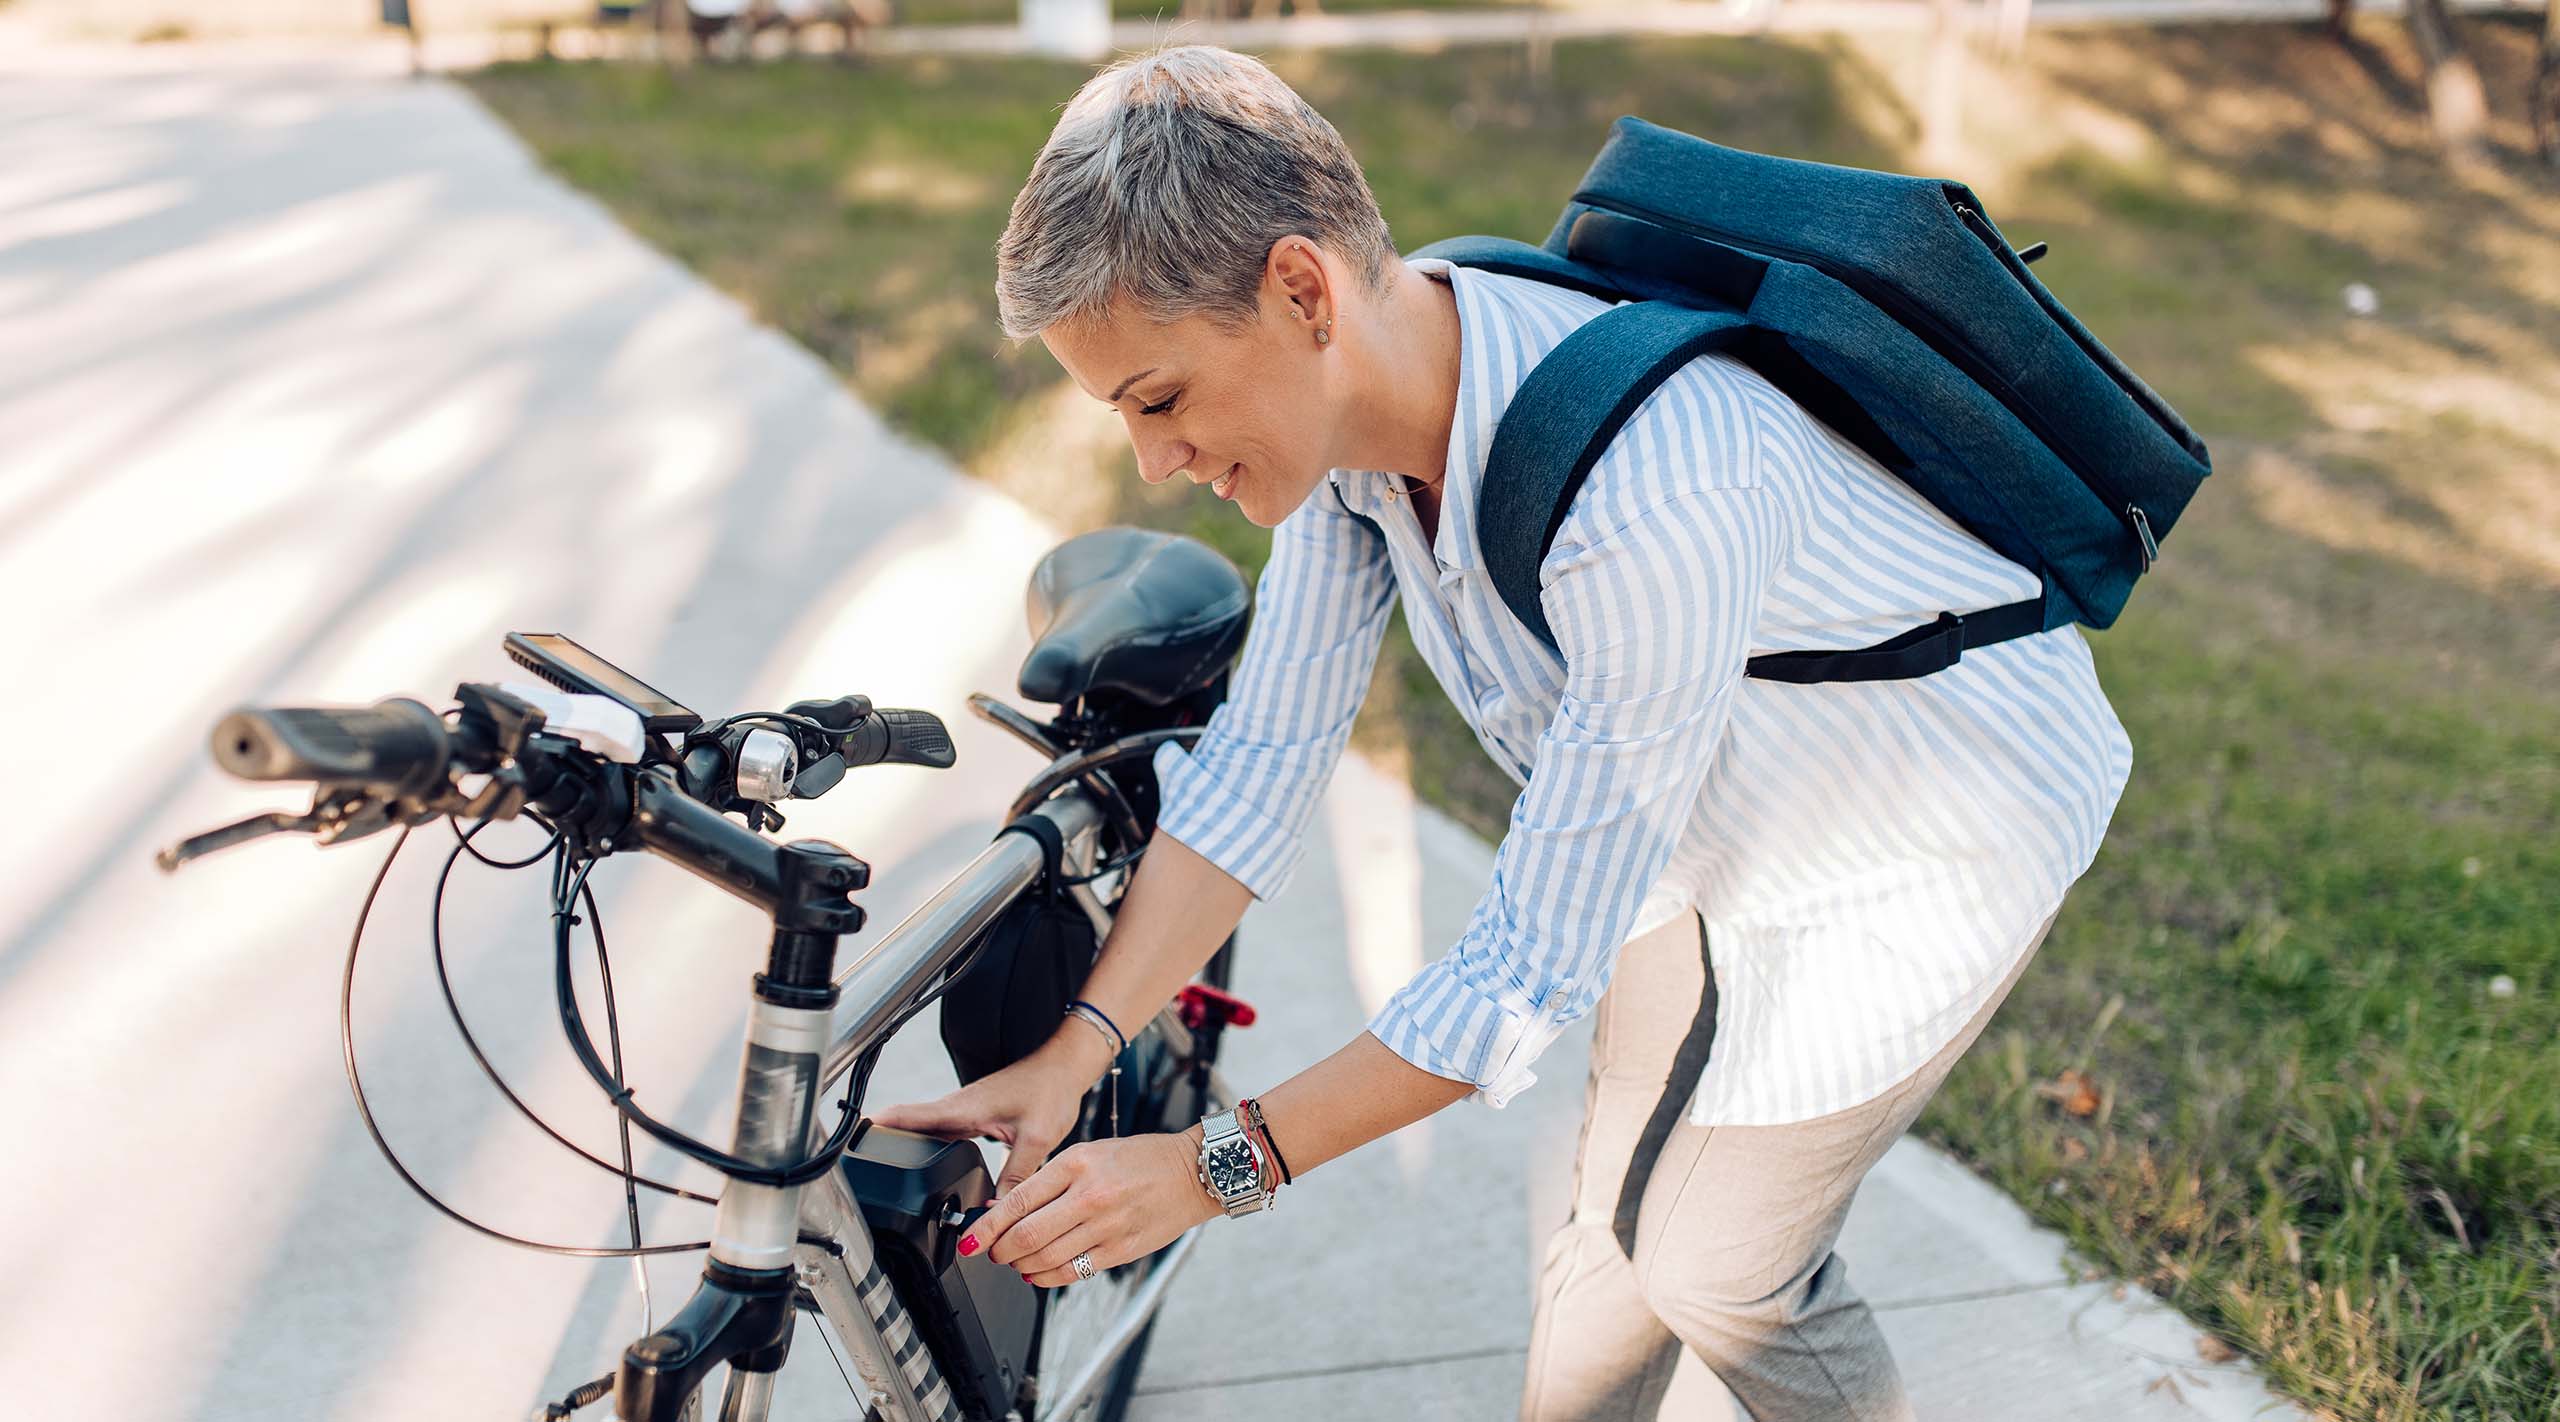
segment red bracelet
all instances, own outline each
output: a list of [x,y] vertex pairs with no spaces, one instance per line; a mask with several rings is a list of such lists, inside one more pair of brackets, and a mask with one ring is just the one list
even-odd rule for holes
[[1247,1128],[1277,1167],[1282,1184],[1294,1184],[1293,1176],[1268,1129],[1267,1121],[1255,1098],[1243,1098],[1237,1103],[1238,1120],[1247,1124]]

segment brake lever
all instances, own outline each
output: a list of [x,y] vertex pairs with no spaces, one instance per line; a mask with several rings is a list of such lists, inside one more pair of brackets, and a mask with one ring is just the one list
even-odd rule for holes
[[183,864],[211,853],[272,834],[318,830],[323,823],[316,807],[298,816],[280,811],[254,816],[189,838],[155,852],[154,863],[165,873],[173,873]]
[[[366,837],[390,826],[395,820],[390,803],[358,795],[343,799],[329,798],[316,805],[314,813],[321,817],[323,823],[314,833],[316,841],[324,845],[340,843]],[[422,809],[417,817],[418,823],[433,818],[435,812]]]
[[[391,803],[345,791],[316,796],[312,808],[298,815],[277,811],[251,817],[180,841],[155,853],[154,862],[164,872],[171,873],[193,859],[252,840],[280,833],[310,833],[320,844],[334,844],[365,837],[389,827],[396,820]],[[434,811],[421,805],[419,819],[432,818]]]

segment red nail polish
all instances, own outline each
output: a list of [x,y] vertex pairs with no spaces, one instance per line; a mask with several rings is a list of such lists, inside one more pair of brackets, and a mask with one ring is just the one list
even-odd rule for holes
[[963,1256],[973,1256],[979,1246],[978,1242],[974,1235],[965,1235],[958,1247],[958,1253]]

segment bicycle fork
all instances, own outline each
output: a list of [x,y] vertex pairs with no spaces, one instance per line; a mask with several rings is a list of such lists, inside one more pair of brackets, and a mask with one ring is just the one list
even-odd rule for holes
[[[615,1381],[616,1413],[628,1422],[676,1422],[710,1370],[726,1362],[732,1371],[721,1418],[757,1422],[765,1416],[774,1375],[787,1358],[795,1322],[796,1277],[792,1265],[801,1188],[731,1180],[723,1189],[715,1218],[709,1261],[694,1296],[658,1331],[626,1349]],[[758,975],[744,1049],[735,1140],[731,1153],[760,1166],[789,1165],[808,1152],[821,1063],[830,1039],[835,935],[777,928],[768,972]]]

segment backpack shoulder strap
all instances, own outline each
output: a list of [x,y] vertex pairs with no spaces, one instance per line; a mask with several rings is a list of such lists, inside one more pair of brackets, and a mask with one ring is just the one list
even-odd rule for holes
[[1576,492],[1633,411],[1678,369],[1701,354],[1728,347],[1752,327],[1741,312],[1698,309],[1658,300],[1620,304],[1585,321],[1541,360],[1515,393],[1498,424],[1477,495],[1476,534],[1494,587],[1515,616],[1552,649],[1557,641],[1540,604],[1538,570]]
[[[1556,346],[1522,383],[1499,422],[1478,493],[1477,534],[1491,581],[1515,617],[1552,649],[1558,645],[1539,598],[1538,570],[1577,490],[1635,409],[1689,360],[1714,351],[1734,349],[1757,331],[1746,314],[1659,301],[1623,303],[1591,318]],[[2043,592],[2031,599],[1967,615],[1943,612],[1936,621],[1875,646],[1856,650],[1770,653],[1748,659],[1744,673],[1756,679],[1800,684],[1903,679],[1925,675],[1954,664],[1964,651],[2040,632],[2048,625]]]
[[1470,235],[1445,239],[1423,246],[1409,255],[1415,258],[1437,258],[1472,269],[1533,279],[1612,301],[1623,300],[1627,294],[1596,267],[1540,247],[1496,236]]

